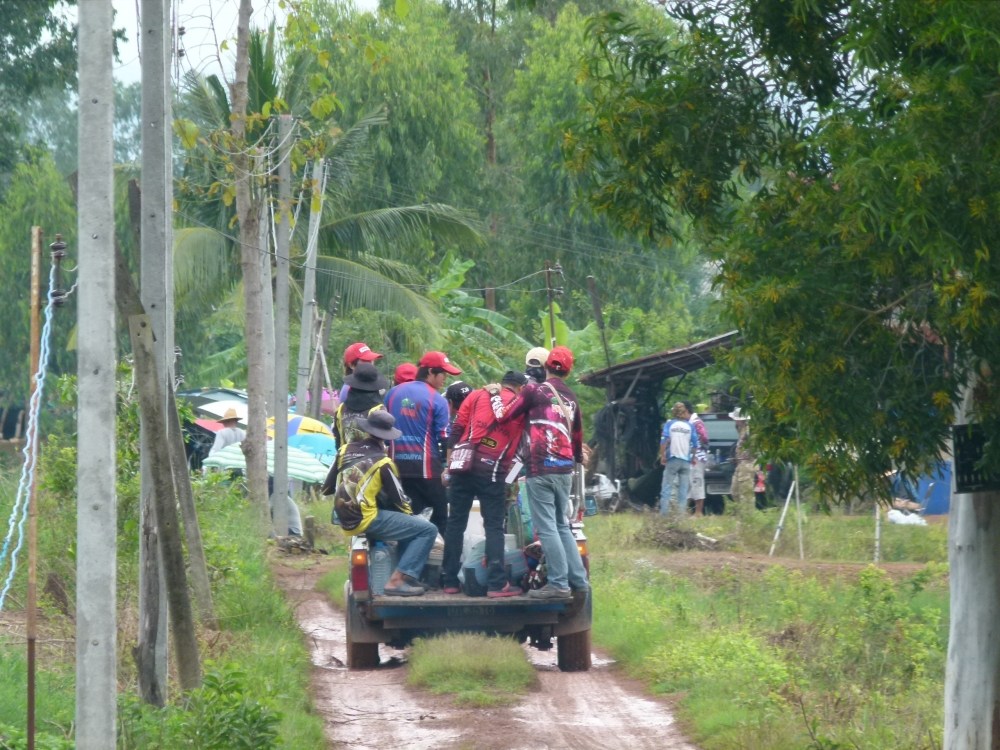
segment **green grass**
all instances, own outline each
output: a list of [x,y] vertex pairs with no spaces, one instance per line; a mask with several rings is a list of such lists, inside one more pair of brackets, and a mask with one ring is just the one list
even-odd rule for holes
[[[940,743],[948,600],[944,527],[882,527],[895,561],[926,562],[911,575],[893,579],[882,569],[864,564],[871,559],[873,519],[818,515],[807,518],[803,527],[806,559],[862,563],[852,573],[836,576],[800,565],[794,517],[783,532],[792,542],[783,553],[793,557],[787,566],[738,565],[730,555],[718,555],[726,564],[712,565],[711,554],[697,556],[697,565],[682,565],[683,557],[650,541],[664,537],[663,521],[652,515],[626,514],[588,518],[592,582],[595,590],[594,639],[654,692],[678,696],[681,719],[693,740],[705,750],[878,747],[882,750],[932,748]],[[696,529],[741,553],[767,554],[777,522],[777,514],[763,513],[741,522],[729,516],[683,522],[680,529]]]
[[[265,729],[272,716],[277,717],[277,741],[268,746],[255,741],[254,747],[326,748],[322,720],[312,712],[308,689],[312,664],[289,606],[275,584],[268,565],[266,531],[261,525],[261,513],[248,507],[243,498],[215,480],[197,479],[195,489],[202,533],[213,586],[214,605],[222,630],[199,633],[206,681],[220,680],[228,697],[223,702],[209,689],[202,699],[185,701],[175,686],[171,690],[172,705],[161,711],[135,705],[136,675],[130,652],[135,640],[136,538],[134,482],[119,486],[118,580],[119,618],[120,748],[178,747],[197,722],[208,725],[217,720],[221,736],[234,736],[255,722]],[[50,480],[39,497],[39,587],[52,572],[65,583],[71,608],[75,593],[75,516],[71,489],[59,486],[75,475],[64,465],[69,454],[54,441],[55,458],[49,457]],[[38,688],[39,744],[71,736],[75,707],[75,679],[72,647],[60,651],[44,646],[39,649]],[[24,729],[25,662],[23,641],[9,635],[0,642],[0,724]],[[60,639],[72,632],[57,613],[55,603],[45,596],[41,597],[40,640]],[[10,470],[0,475],[0,511],[5,519],[13,502],[17,478]],[[24,570],[22,566],[8,602],[23,605]],[[210,747],[200,739],[193,746]]]
[[458,704],[484,708],[516,704],[538,680],[534,667],[528,662],[521,646],[515,640],[467,634],[448,634],[443,636],[415,641],[409,660],[410,666],[407,678],[410,685],[427,689],[436,694],[453,694]]

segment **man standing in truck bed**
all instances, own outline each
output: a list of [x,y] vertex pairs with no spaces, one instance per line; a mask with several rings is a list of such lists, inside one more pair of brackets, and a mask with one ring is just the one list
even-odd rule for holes
[[504,563],[504,517],[507,484],[515,478],[508,478],[520,442],[524,424],[523,416],[500,424],[497,420],[527,382],[527,375],[509,370],[502,378],[500,387],[488,386],[472,392],[463,402],[452,425],[449,438],[449,450],[462,441],[472,444],[473,458],[467,470],[457,472],[455,466],[451,467],[448,491],[449,510],[442,567],[443,592],[451,594],[460,592],[458,575],[465,531],[474,498],[478,497],[484,526],[487,567],[487,597],[494,598],[520,595],[521,589],[508,583]]
[[544,587],[530,591],[529,596],[542,599],[557,599],[570,598],[573,591],[586,591],[589,586],[586,574],[568,519],[569,497],[576,464],[582,462],[582,419],[576,396],[563,380],[573,367],[574,358],[571,350],[562,345],[551,350],[545,362],[546,378],[544,384],[529,383],[505,411],[500,423],[527,416],[528,423],[529,449],[526,470],[526,485],[533,523],[541,543],[547,566],[547,582]]

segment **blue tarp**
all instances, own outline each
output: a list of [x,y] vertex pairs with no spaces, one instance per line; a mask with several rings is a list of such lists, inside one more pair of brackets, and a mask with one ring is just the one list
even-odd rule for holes
[[904,487],[904,483],[898,478],[894,482],[893,486],[894,494],[898,497],[905,497],[916,502],[922,502],[927,490],[928,485],[933,481],[934,485],[930,498],[924,511],[924,515],[944,515],[949,512],[951,492],[952,466],[952,461],[940,461],[933,473],[920,476],[914,482],[915,488],[909,491]]

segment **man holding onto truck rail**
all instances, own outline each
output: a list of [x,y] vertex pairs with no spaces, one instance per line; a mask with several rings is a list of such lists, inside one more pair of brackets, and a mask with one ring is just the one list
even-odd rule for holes
[[571,370],[574,362],[573,352],[565,346],[556,346],[549,353],[545,362],[546,378],[544,383],[528,383],[500,418],[501,424],[526,416],[529,442],[526,470],[526,485],[533,523],[541,543],[547,566],[547,583],[541,588],[528,591],[529,597],[541,599],[562,599],[571,597],[573,591],[585,591],[589,589],[586,571],[568,520],[569,498],[576,465],[583,461],[582,419],[577,398],[564,380]]
[[397,439],[401,434],[392,415],[382,408],[356,420],[355,426],[362,433],[339,449],[337,459],[323,486],[323,495],[335,494],[334,507],[342,531],[349,536],[365,534],[369,540],[397,541],[400,553],[398,565],[384,586],[384,594],[390,596],[421,596],[426,592],[419,580],[437,535],[437,528],[424,518],[412,515],[411,508],[399,481],[396,467],[386,453],[385,441]]
[[524,426],[524,416],[499,424],[498,420],[507,405],[511,403],[527,382],[527,375],[509,370],[501,380],[500,386],[492,385],[473,391],[463,402],[452,424],[448,443],[450,452],[459,442],[471,444],[472,458],[467,470],[458,470],[452,464],[448,489],[449,510],[442,567],[443,592],[456,595],[461,590],[457,579],[464,537],[473,500],[478,496],[486,536],[485,549],[487,564],[487,598],[497,598],[519,595],[523,591],[507,582],[504,561],[504,515],[507,484],[517,478],[510,476]]

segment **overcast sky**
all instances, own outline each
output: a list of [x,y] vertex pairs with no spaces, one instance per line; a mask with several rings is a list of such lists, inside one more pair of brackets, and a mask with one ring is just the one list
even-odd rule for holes
[[[220,73],[219,58],[230,69],[235,42],[238,6],[237,0],[172,0],[178,27],[183,27],[185,33],[179,39],[179,45],[185,54],[174,61],[182,73],[193,68],[204,74]],[[116,27],[125,29],[128,41],[119,47],[120,62],[115,69],[116,78],[126,83],[140,81],[141,71],[137,40],[138,34],[137,8],[141,0],[113,0]],[[276,17],[280,26],[285,14],[278,7],[278,0],[253,0],[254,11],[251,21],[252,26],[266,28]],[[355,5],[362,10],[375,10],[378,0],[355,0]],[[228,52],[219,52],[219,46],[225,39],[230,41]]]

